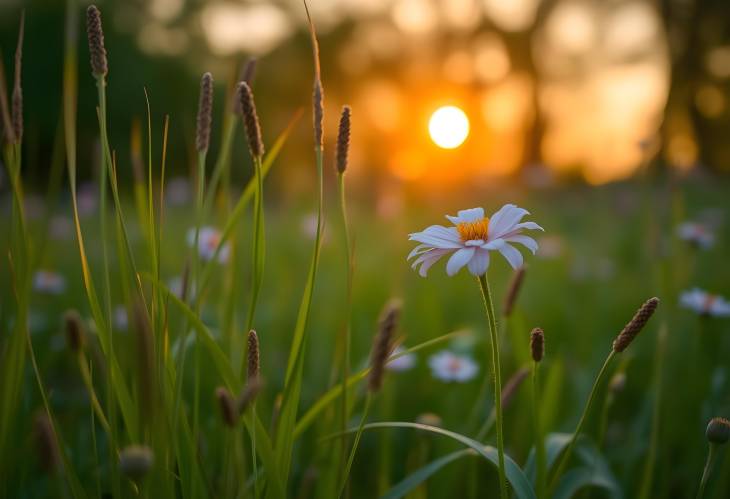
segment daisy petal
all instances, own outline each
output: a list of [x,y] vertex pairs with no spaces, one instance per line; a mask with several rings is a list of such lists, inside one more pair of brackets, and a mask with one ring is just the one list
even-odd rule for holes
[[537,230],[544,231],[544,230],[541,226],[534,222],[524,222],[522,223],[516,224],[514,227],[515,230],[521,229],[532,230]]
[[486,272],[489,265],[490,258],[489,257],[489,251],[480,248],[475,251],[475,253],[468,263],[468,269],[471,274],[475,276],[481,276]]
[[409,260],[416,256],[417,256],[428,251],[433,248],[428,245],[424,244],[420,244],[414,248],[409,254],[406,259]]
[[409,235],[409,239],[437,248],[446,249],[456,249],[462,247],[458,233],[456,230],[450,230],[446,227],[434,225],[421,232],[413,233]]
[[508,244],[505,244],[497,250],[505,257],[514,270],[518,268],[523,265],[523,257],[521,253],[516,249],[512,246]]
[[419,271],[419,275],[423,277],[427,277],[427,271],[439,260],[451,250],[443,249],[432,249],[432,250],[421,255],[412,265],[414,269],[420,265]]
[[497,250],[506,244],[504,240],[500,238],[499,238],[492,240],[481,246],[482,249],[489,250]]
[[452,276],[456,274],[463,266],[467,264],[474,254],[475,248],[471,247],[469,248],[462,248],[458,250],[452,255],[447,264],[446,270],[448,276]]
[[447,215],[446,218],[456,225],[463,222],[472,222],[480,220],[484,218],[484,211],[482,207],[464,210],[460,210],[456,217]]
[[505,233],[511,231],[516,224],[519,223],[522,218],[529,213],[527,210],[518,207],[512,204],[508,204],[504,206],[493,215],[490,220],[490,233],[494,235],[494,237],[499,237]]
[[532,238],[528,236],[518,234],[505,238],[505,241],[515,243],[521,244],[524,246],[534,254],[535,254],[538,248],[538,243]]

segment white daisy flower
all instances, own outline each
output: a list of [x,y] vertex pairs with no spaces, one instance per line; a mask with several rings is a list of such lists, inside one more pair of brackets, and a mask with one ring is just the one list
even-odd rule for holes
[[695,288],[681,293],[680,298],[680,305],[696,312],[701,315],[706,315],[718,317],[730,317],[730,303],[724,297],[706,292],[698,288]]
[[[397,358],[390,360],[386,363],[386,369],[398,372],[406,371],[412,369],[416,363],[416,355],[412,353],[408,353]],[[398,345],[390,356],[391,358],[404,352],[405,350],[402,346]]]
[[486,272],[490,261],[490,251],[499,251],[515,270],[523,265],[523,256],[511,243],[522,244],[534,254],[539,247],[534,239],[522,234],[522,230],[544,230],[534,222],[519,222],[529,211],[508,203],[489,218],[485,217],[483,208],[475,208],[459,211],[456,217],[446,215],[455,227],[433,225],[421,232],[410,234],[409,239],[421,243],[409,254],[408,259],[415,258],[412,265],[414,269],[420,266],[419,274],[425,277],[429,268],[442,257],[448,254],[452,254],[447,263],[446,270],[449,277],[454,275],[465,265],[471,274],[479,276]]
[[686,222],[681,224],[677,228],[677,233],[679,238],[692,244],[700,248],[705,249],[712,247],[715,241],[715,236],[711,229],[705,224],[693,222]]
[[[199,232],[198,241],[198,248],[200,256],[203,261],[210,261],[213,257],[221,239],[221,232],[212,227],[201,227]],[[218,255],[218,259],[219,263],[224,264],[227,262],[230,254],[230,244],[226,243],[221,249]],[[193,247],[195,240],[195,228],[188,229],[187,238],[188,246]]]
[[64,277],[56,272],[44,270],[39,270],[35,272],[33,279],[33,286],[34,290],[40,293],[45,293],[58,295],[64,292],[66,288],[66,282]]
[[459,382],[466,382],[474,378],[479,371],[479,367],[470,357],[457,355],[449,351],[445,350],[434,355],[429,358],[429,365],[434,377],[443,381],[448,382],[454,381]]

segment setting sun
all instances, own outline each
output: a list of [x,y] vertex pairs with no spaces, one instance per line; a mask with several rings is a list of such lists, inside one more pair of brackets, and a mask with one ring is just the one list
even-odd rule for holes
[[452,149],[461,145],[466,139],[469,133],[469,120],[465,113],[457,107],[453,106],[445,106],[436,110],[432,115],[429,121],[429,131],[431,138],[435,144],[444,149]]

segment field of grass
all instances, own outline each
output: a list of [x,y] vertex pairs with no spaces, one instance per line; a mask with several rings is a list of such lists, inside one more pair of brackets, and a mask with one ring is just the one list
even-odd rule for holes
[[[261,156],[233,158],[232,163],[251,172],[247,186],[228,185],[224,159],[222,188],[210,188],[220,157],[206,157],[207,145],[197,147],[204,177],[165,179],[163,143],[154,142],[154,151],[131,186],[116,186],[115,146],[106,142],[105,83],[97,62],[103,188],[76,185],[75,137],[75,49],[69,45],[64,92],[64,154],[44,186],[22,186],[24,149],[19,140],[6,140],[3,159],[0,290],[0,497],[300,497],[503,497],[718,498],[730,496],[730,460],[726,459],[727,421],[716,421],[711,444],[704,433],[710,418],[730,415],[730,326],[720,307],[729,291],[728,179],[701,172],[681,176],[653,160],[634,180],[598,187],[567,183],[538,188],[513,183],[441,193],[399,188],[388,193],[366,192],[334,168],[334,143],[301,160],[314,187],[308,200],[275,195],[266,172],[276,173],[279,150],[287,147],[285,132]],[[476,277],[464,270],[449,278],[441,261],[422,279],[406,259],[415,244],[408,236],[464,209],[482,205],[489,216],[508,202],[526,208],[545,231],[535,236],[540,248],[534,256],[524,249],[525,271],[510,314],[503,313],[515,270],[495,251],[486,275],[496,311],[495,346]],[[613,342],[642,304],[654,296],[660,300],[657,310],[625,351],[614,351]],[[433,365],[435,355],[447,350],[475,363],[477,370],[460,380],[446,380]],[[679,238],[680,225],[695,220],[715,239],[707,248]],[[492,347],[501,354],[502,418],[496,415]],[[681,295],[695,286],[713,293],[694,310],[681,305]],[[538,363],[530,352],[530,332],[543,328],[546,354]],[[502,426],[508,486],[500,492],[498,431]],[[232,140],[255,142],[244,101],[244,125],[238,123]],[[385,365],[382,387],[374,378],[397,345],[409,361]],[[345,186],[347,233],[342,222],[341,186]],[[290,126],[308,128],[310,112]],[[221,232],[229,238],[215,254]],[[242,120],[229,111],[225,120]],[[259,337],[252,347],[250,329]]]

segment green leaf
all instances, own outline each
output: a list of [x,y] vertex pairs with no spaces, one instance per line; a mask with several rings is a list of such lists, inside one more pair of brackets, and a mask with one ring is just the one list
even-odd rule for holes
[[611,477],[601,473],[595,469],[588,467],[581,467],[569,471],[561,478],[552,499],[569,499],[573,497],[581,490],[587,488],[598,488],[605,489],[609,494],[612,499],[619,499],[623,497],[621,490],[617,488],[615,483]]
[[[547,473],[549,473],[556,460],[569,444],[572,434],[566,433],[552,433],[546,436],[545,444],[546,462]],[[530,451],[527,462],[524,469],[526,474],[533,484],[536,478],[536,457],[534,446]]]
[[441,457],[420,468],[409,475],[385,493],[380,499],[397,499],[403,497],[416,488],[441,469],[452,462],[465,456],[472,455],[476,455],[476,452],[470,448],[454,452]]
[[[465,445],[483,457],[494,466],[498,466],[498,453],[497,449],[491,446],[485,446],[481,443],[477,441],[458,433],[432,426],[417,423],[405,422],[382,422],[378,423],[371,423],[364,426],[364,429],[391,428],[408,428],[426,431],[448,437]],[[510,457],[505,455],[505,471],[507,479],[518,499],[536,499],[535,493],[529,480],[519,467]],[[340,433],[326,438],[333,438],[341,435]],[[356,429],[351,429],[346,433],[353,433]]]

